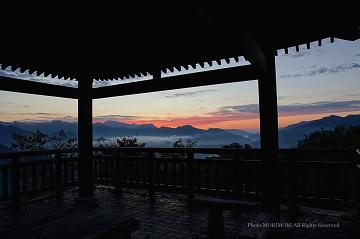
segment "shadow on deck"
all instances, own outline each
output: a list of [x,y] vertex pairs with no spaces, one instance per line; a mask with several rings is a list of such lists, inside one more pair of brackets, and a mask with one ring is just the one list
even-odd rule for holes
[[[2,239],[31,238],[93,238],[109,225],[116,223],[128,218],[133,217],[140,222],[140,228],[132,234],[132,238],[206,238],[208,211],[204,208],[190,207],[185,196],[166,193],[157,193],[153,202],[147,198],[146,192],[130,190],[126,192],[120,197],[114,195],[112,187],[97,186],[96,197],[100,202],[100,206],[91,208],[82,206],[74,206],[74,200],[77,196],[77,188],[73,189],[66,192],[62,202],[58,202],[55,198],[50,198],[38,200],[21,207],[18,213],[4,209],[0,211],[0,234]],[[352,223],[343,220],[340,216],[342,212],[307,208],[303,208],[303,215],[296,221],[304,224],[296,228],[280,228],[280,237],[285,238],[355,238],[355,227]],[[240,238],[242,225],[251,222],[252,213],[246,213],[236,210],[229,210],[224,212],[225,230],[225,238]],[[310,223],[320,223],[339,225],[339,227],[329,228],[313,228]],[[288,222],[287,214],[281,214],[281,222]]]

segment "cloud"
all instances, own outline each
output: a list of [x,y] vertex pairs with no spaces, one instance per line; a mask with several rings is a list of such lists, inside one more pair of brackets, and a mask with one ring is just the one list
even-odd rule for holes
[[[329,113],[343,112],[356,111],[360,111],[360,100],[349,100],[345,101],[328,101],[316,102],[305,104],[296,104],[282,105],[278,105],[278,111],[280,116],[304,115],[308,114]],[[240,115],[248,116],[252,114],[254,115],[259,112],[259,108],[258,104],[250,104],[246,105],[224,106],[211,114],[215,115],[229,116]]]
[[16,112],[18,113],[5,113],[7,114],[16,115],[20,115],[35,116],[57,116],[60,114],[56,113],[52,113],[38,112],[20,112],[22,113]]
[[349,94],[345,94],[344,97],[354,97],[358,98],[359,96],[359,94],[353,93]]
[[41,121],[57,120],[69,122],[77,122],[77,117],[73,116],[56,117],[47,116],[40,116],[37,118],[42,120]]
[[317,102],[306,104],[298,104],[284,105],[280,105],[278,106],[279,114],[280,116],[303,115],[309,114],[328,113],[346,112],[353,111],[359,111],[360,109],[360,100],[350,100],[346,101],[329,101]]
[[291,74],[284,74],[279,76],[279,78],[290,78],[305,77],[309,77],[316,76],[322,74],[332,74],[337,73],[344,72],[356,69],[360,69],[360,65],[359,63],[351,62],[353,63],[348,62],[343,64],[338,65],[326,66],[322,66],[314,65],[310,68],[314,69],[308,72]]
[[258,104],[249,104],[247,105],[241,105],[225,106],[221,107],[216,111],[211,114],[218,115],[232,115],[240,113],[257,113],[259,108]]
[[58,120],[70,122],[77,122],[77,117],[73,116],[65,116],[63,117],[59,117],[51,119],[54,120]]
[[[259,116],[259,108],[258,104],[248,104],[244,105],[231,105],[219,107],[215,110],[200,115],[190,116],[184,116],[171,114],[167,114],[163,116],[149,117],[145,117],[130,115],[115,114],[109,115],[102,115],[93,117],[94,122],[101,122],[111,120],[120,121],[126,123],[135,123],[139,124],[152,123],[158,126],[162,126],[175,127],[181,125],[193,125],[199,127],[212,127],[217,124],[248,122],[253,122],[254,127],[256,127]],[[309,103],[295,104],[279,104],[278,107],[279,117],[305,115],[330,113],[333,114],[344,112],[360,111],[360,100],[347,100],[345,101],[322,101]],[[32,121],[61,120],[75,122],[77,121],[77,117],[73,116],[59,116],[59,114],[40,112],[33,113],[14,113],[12,114],[28,116],[25,120]]]
[[291,99],[291,96],[278,96],[278,100],[284,100]]
[[[158,126],[168,126],[172,127],[182,125],[192,125],[200,127],[206,126],[207,127],[217,124],[221,124],[227,122],[237,122],[253,120],[259,120],[259,108],[258,104],[248,104],[246,105],[234,105],[221,107],[214,111],[203,114],[200,116],[175,116],[171,115],[161,118],[131,119],[126,119],[122,122],[131,123],[140,123],[138,124],[152,123]],[[349,100],[347,101],[328,101],[316,102],[305,104],[300,104],[278,105],[278,111],[280,117],[290,116],[305,115],[328,113],[336,113],[356,111],[360,111],[360,100]]]
[[294,58],[302,57],[310,54],[310,52],[308,51],[306,51],[302,50],[304,51],[294,52],[287,55],[284,56],[286,56]]
[[5,104],[11,105],[14,104],[13,102],[9,101],[4,101],[0,103]]
[[[35,113],[31,113],[29,114],[39,115],[48,115],[46,116],[59,115],[57,114],[51,113],[37,112]],[[26,113],[28,114],[30,113]]]
[[208,92],[213,92],[217,90],[197,90],[199,91],[195,91],[180,93],[169,94],[167,93],[163,93],[164,96],[168,98],[172,98],[185,97],[194,97],[200,94]]
[[137,119],[141,118],[137,116],[127,115],[113,114],[115,115],[109,115],[95,116],[94,115],[93,120],[99,121],[116,120],[131,120]]
[[76,119],[77,121],[77,117],[71,116],[65,116],[64,119]]

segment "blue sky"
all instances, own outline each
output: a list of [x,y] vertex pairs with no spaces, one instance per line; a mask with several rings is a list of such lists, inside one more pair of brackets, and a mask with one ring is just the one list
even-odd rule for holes
[[[330,39],[325,39],[322,46],[317,46],[317,42],[312,44],[310,49],[306,49],[306,46],[300,46],[300,52],[296,53],[294,48],[289,48],[289,55],[280,50],[276,58],[279,119],[279,126],[281,127],[304,120],[311,120],[332,114],[341,115],[360,114],[360,40],[352,42],[335,39],[335,43],[330,43]],[[94,121],[116,120],[131,123],[153,123],[158,126],[164,125],[174,127],[186,124],[191,124],[197,127],[204,128],[215,127],[257,130],[259,126],[258,117],[258,106],[257,81],[252,81],[186,89],[94,100]],[[38,96],[0,91],[0,121],[29,120],[48,120],[59,119],[72,121],[76,120],[77,110],[77,100],[64,99],[42,96]],[[37,78],[26,76],[25,79],[51,82],[76,87],[76,81],[53,80],[43,77]],[[103,83],[95,83],[96,88]],[[243,60],[240,64],[247,64]],[[1,74],[10,74],[5,72]]]

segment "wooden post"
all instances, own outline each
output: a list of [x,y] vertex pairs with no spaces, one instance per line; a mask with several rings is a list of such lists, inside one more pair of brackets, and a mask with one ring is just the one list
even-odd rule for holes
[[73,157],[71,160],[71,185],[74,185],[75,183],[75,160]]
[[56,195],[58,199],[61,199],[63,195],[62,171],[61,154],[62,153],[58,152],[55,155],[55,179]]
[[52,162],[50,162],[49,167],[49,185],[52,190],[54,186],[54,166]]
[[354,161],[356,182],[355,181],[356,193],[356,204],[357,216],[359,220],[360,218],[360,150],[358,150],[357,149],[356,154]]
[[206,161],[206,188],[209,193],[210,191],[210,163],[209,165],[210,161]]
[[84,77],[78,80],[78,88],[79,92],[78,105],[78,134],[79,156],[79,167],[78,171],[79,177],[79,198],[84,199],[88,198],[92,198],[94,194],[93,177],[93,170],[92,147],[92,142],[93,138],[92,125],[92,81],[89,77]]
[[17,210],[18,209],[19,209],[20,202],[19,185],[19,159],[15,157],[12,157],[11,160],[11,202],[13,209]]
[[193,167],[194,154],[192,152],[188,152],[187,155],[187,163],[188,181],[188,195],[187,195],[189,200],[192,200],[194,196],[193,179],[194,168]]
[[63,160],[63,178],[64,186],[67,186],[68,182],[68,164],[67,160]]
[[164,180],[164,185],[167,186],[169,185],[168,180],[168,162],[166,160],[162,160],[164,165],[164,172],[163,176]]
[[149,152],[147,153],[148,169],[148,189],[149,197],[152,201],[155,197],[154,178],[154,154],[153,152]]
[[359,219],[360,217],[360,164],[357,164],[357,168],[356,181],[356,193],[357,215]]
[[108,158],[105,157],[104,160],[104,180],[107,181],[109,180],[108,164]]
[[297,165],[297,157],[294,152],[293,154],[290,155],[288,159],[288,166],[289,184],[288,193],[289,211],[291,216],[295,216],[296,215],[298,210],[297,205],[297,168],[296,163]]
[[275,64],[275,58],[271,49],[263,49],[266,60],[266,71],[261,71],[258,82],[259,100],[260,121],[261,151],[263,170],[262,185],[263,183],[263,205],[264,209],[271,210],[278,212],[280,208],[279,185],[279,173],[278,150],[278,124],[277,101],[276,79]]
[[27,192],[28,190],[28,177],[27,173],[28,171],[28,167],[25,165],[24,164],[22,171],[22,190],[23,192]]
[[46,172],[45,165],[43,162],[41,165],[41,189],[44,190],[46,185],[45,186],[46,176]]
[[116,176],[115,183],[116,187],[115,192],[120,195],[122,194],[122,190],[121,185],[122,187],[121,172],[122,172],[121,167],[122,161],[121,163],[122,158],[121,156],[121,152],[116,152],[115,167],[115,178]]
[[176,162],[175,160],[172,164],[172,174],[173,172],[172,177],[172,183],[175,190],[176,190],[177,186],[177,173],[176,166]]
[[7,200],[8,196],[8,166],[6,166],[3,168],[2,175],[2,180],[3,196],[4,200]]
[[242,190],[242,173],[240,161],[240,154],[238,150],[237,149],[233,156],[233,181],[233,189],[235,197],[240,198]]
[[34,164],[32,166],[32,191],[34,194],[37,190],[37,182],[38,184],[37,179],[38,175],[37,174],[37,165],[35,161]]

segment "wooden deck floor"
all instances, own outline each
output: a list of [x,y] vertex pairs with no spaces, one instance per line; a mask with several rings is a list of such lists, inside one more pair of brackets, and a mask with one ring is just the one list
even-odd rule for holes
[[[133,238],[206,238],[207,216],[207,210],[202,208],[189,207],[185,197],[177,195],[164,193],[157,193],[154,203],[148,200],[145,193],[131,191],[124,193],[122,197],[116,197],[112,192],[111,187],[97,186],[96,197],[101,204],[94,208],[74,205],[74,199],[77,195],[77,189],[67,191],[61,204],[54,199],[43,199],[21,207],[20,212],[16,213],[6,210],[0,210],[0,239],[37,238],[74,238],[79,239],[93,237],[113,224],[128,218],[133,217],[140,222],[140,228],[133,234]],[[286,238],[356,238],[353,230],[354,226],[350,223],[339,219],[340,212],[305,208],[303,216],[297,220],[303,222],[339,223],[339,228],[281,228],[281,237]],[[224,212],[226,238],[239,238],[241,226],[251,221],[251,213],[244,213],[234,210]],[[287,222],[286,215],[281,215],[281,222]]]

